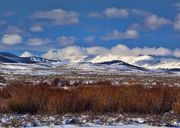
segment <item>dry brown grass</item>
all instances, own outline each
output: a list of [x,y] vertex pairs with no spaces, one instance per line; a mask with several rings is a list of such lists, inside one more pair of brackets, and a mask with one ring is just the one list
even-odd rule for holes
[[13,112],[24,113],[31,113],[33,114],[38,112],[42,112],[44,111],[44,107],[46,104],[49,98],[52,94],[51,94],[52,92],[46,84],[41,84],[41,86],[37,86],[29,85],[28,83],[24,83],[20,84],[15,83],[15,84],[8,86],[7,89],[10,96],[8,102],[9,107]]
[[[47,113],[53,114],[76,113],[82,113],[86,112],[97,113],[106,113],[110,112],[117,113],[127,113],[150,114],[161,114],[172,110],[178,114],[180,111],[179,96],[180,98],[180,88],[176,87],[171,87],[159,86],[148,88],[139,85],[123,86],[110,86],[106,85],[102,86],[94,86],[96,85],[90,86],[91,85],[85,86],[75,87],[68,90],[61,89],[55,88],[46,84],[41,84],[34,86],[27,83],[23,83],[19,84],[15,83],[9,86],[5,89],[7,96],[0,94],[0,98],[1,96],[6,98],[8,107],[11,112],[22,113],[29,113],[36,114],[34,113],[49,114]],[[2,90],[0,93],[4,93]]]
[[175,103],[173,106],[173,110],[172,108],[173,112],[175,112],[176,114],[180,114],[180,103]]
[[175,113],[180,114],[180,91],[179,93],[180,88],[178,91],[177,89],[176,95],[177,93],[176,101],[173,105],[173,108],[172,109]]

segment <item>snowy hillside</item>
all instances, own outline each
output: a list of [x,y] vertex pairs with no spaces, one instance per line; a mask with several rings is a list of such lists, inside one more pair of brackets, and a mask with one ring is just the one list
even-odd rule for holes
[[98,56],[90,60],[93,63],[100,63],[104,62],[117,60],[122,61],[123,61],[132,65],[133,65],[146,68],[149,69],[180,69],[180,58],[171,58],[160,57],[146,56],[148,55],[142,56],[127,56],[121,57],[108,55],[109,56]]
[[132,64],[137,65],[143,67],[145,67],[151,69],[170,69],[179,68],[180,70],[180,59],[176,58],[170,58],[156,57],[152,57],[150,56],[145,59],[139,60],[137,60]]
[[147,69],[154,70],[159,69],[175,71],[179,71],[180,67],[180,58],[174,58],[146,56],[136,56],[138,57],[130,56],[125,56],[120,58],[117,56],[110,56],[112,55],[104,56],[97,56],[89,59],[84,62],[71,62],[60,60],[51,60],[39,57],[34,56],[32,57],[21,57],[14,55],[10,53],[4,52],[0,52],[0,63],[18,63],[31,64],[35,64],[49,66],[53,66],[68,65],[71,67],[83,70],[96,71],[147,71]]
[[28,63],[26,64],[40,63],[44,64],[57,63],[62,62],[59,60],[51,60],[39,57],[34,57],[36,56],[30,57],[20,57],[10,53],[6,52],[0,52],[0,63]]
[[0,62],[3,63],[33,63],[33,62],[29,60],[28,62],[28,60],[17,56],[10,53],[4,52],[0,52]]

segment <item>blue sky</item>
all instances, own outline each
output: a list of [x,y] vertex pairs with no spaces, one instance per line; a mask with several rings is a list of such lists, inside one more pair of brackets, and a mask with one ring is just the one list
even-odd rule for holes
[[35,55],[40,55],[52,50],[58,50],[69,47],[75,46],[79,48],[102,47],[100,48],[111,49],[119,45],[123,45],[130,49],[137,48],[164,48],[174,52],[179,55],[180,43],[180,3],[176,0],[12,0],[1,0],[0,9],[0,51],[9,51],[19,55],[26,51]]

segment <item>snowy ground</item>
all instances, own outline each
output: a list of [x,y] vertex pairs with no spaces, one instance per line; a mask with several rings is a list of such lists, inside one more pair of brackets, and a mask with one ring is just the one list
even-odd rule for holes
[[180,86],[180,73],[173,73],[158,71],[146,71],[148,72],[143,71],[139,71],[135,69],[129,70],[125,70],[124,66],[116,66],[115,64],[115,67],[111,66],[102,66],[92,65],[87,63],[83,64],[74,64],[55,66],[48,67],[47,65],[31,64],[20,64],[22,63],[15,64],[1,63],[0,66],[0,78],[3,76],[4,80],[0,79],[0,86],[3,86],[7,83],[12,80],[16,80],[16,79],[29,82],[47,82],[47,83],[51,82],[56,78],[62,79],[68,81],[70,81],[70,83],[77,83],[79,82],[83,84],[92,84],[100,81],[100,82],[104,81],[105,82],[109,81],[114,85],[127,85],[131,83],[136,83],[144,85],[155,85],[158,83],[162,83],[165,85],[171,85]]
[[151,126],[144,124],[137,124],[125,125],[121,124],[123,125],[117,125],[111,126],[113,125],[109,126],[99,125],[85,126],[81,127],[76,125],[63,125],[55,126],[51,125],[53,126],[49,126],[35,127],[29,127],[32,128],[50,128],[48,127],[55,128],[168,128],[166,127],[161,127]]
[[127,65],[104,65],[102,64],[100,65],[88,63],[74,63],[62,65],[58,65],[51,66],[39,64],[33,64],[15,63],[0,63],[0,73],[7,74],[12,74],[31,75],[36,75],[34,76],[41,75],[60,74],[65,74],[69,73],[74,72],[85,74],[126,74],[130,73],[142,75],[147,75],[151,74],[158,75],[167,75],[178,76],[179,74],[179,72],[168,72],[161,70],[140,70],[139,68],[126,66]]
[[11,115],[7,115],[3,114],[5,115],[0,115],[0,127],[20,127],[41,128],[50,128],[48,127],[55,128],[140,128],[157,128],[157,126],[164,128],[169,127],[175,128],[180,127],[180,122],[179,117],[174,116],[173,118],[166,117],[166,116],[162,117],[154,116],[146,116],[142,117],[141,114],[138,118],[137,115],[123,115],[119,114],[113,115],[103,115],[99,116],[89,115],[73,115],[69,114],[65,115],[55,115],[51,116],[43,115],[45,116],[39,115],[27,115],[29,114],[23,115],[15,115],[9,114]]

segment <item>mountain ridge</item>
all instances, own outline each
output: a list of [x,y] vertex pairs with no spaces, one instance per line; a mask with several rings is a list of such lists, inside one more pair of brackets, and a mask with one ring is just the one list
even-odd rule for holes
[[[105,65],[113,67],[114,66],[119,67],[117,66],[123,65],[127,65],[125,66],[141,70],[152,69],[168,69],[169,71],[175,69],[173,70],[179,71],[180,67],[180,59],[172,58],[159,57],[147,56],[141,56],[137,57],[131,57],[130,60],[128,57],[127,61],[122,60],[114,58],[109,58],[109,61],[108,58],[101,62],[96,61],[92,62],[91,60],[87,61],[81,62],[81,66],[84,63],[89,63],[101,66],[101,65]],[[66,61],[60,60],[55,60],[47,59],[40,57],[35,56],[29,57],[20,57],[11,53],[7,52],[0,52],[0,63],[18,63],[33,64],[37,63],[40,64],[48,65],[52,66],[57,64],[58,67],[58,64],[65,64]],[[129,59],[129,63],[128,60],[128,58]],[[71,62],[66,62],[69,63]]]
[[24,63],[28,64],[39,63],[49,63],[58,62],[61,60],[53,60],[47,59],[40,57],[35,56],[29,57],[20,57],[11,53],[7,52],[0,52],[0,63]]

